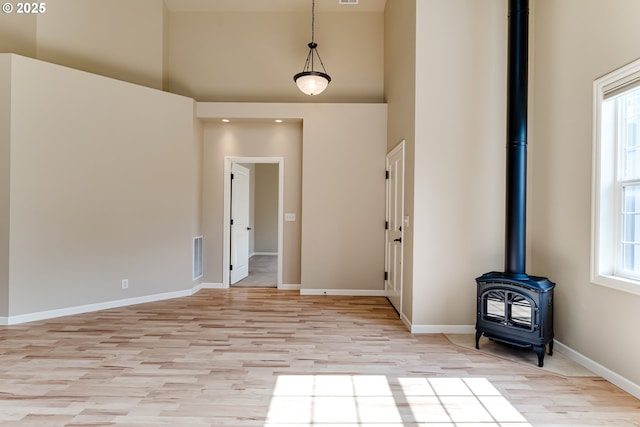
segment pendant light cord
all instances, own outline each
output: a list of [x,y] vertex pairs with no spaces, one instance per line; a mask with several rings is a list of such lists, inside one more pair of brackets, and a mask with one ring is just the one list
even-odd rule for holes
[[315,40],[315,37],[314,39],[315,33],[315,0],[312,0],[312,44]]

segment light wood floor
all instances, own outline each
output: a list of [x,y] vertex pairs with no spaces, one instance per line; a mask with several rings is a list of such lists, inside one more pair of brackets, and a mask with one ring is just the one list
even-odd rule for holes
[[451,343],[444,335],[410,335],[384,297],[299,296],[299,292],[241,288],[203,290],[190,297],[0,328],[0,426],[329,426],[334,427],[465,426],[640,426],[640,402],[599,377],[555,375],[528,363],[515,362]]

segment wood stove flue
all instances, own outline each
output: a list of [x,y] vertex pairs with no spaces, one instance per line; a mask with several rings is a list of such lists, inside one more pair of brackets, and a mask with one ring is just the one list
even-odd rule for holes
[[549,344],[549,355],[553,350],[553,289],[556,285],[544,277],[528,276],[525,271],[526,251],[527,130],[528,78],[528,29],[529,7],[528,0],[509,0],[507,95],[507,118],[505,236],[505,271],[487,273],[477,278],[477,299],[476,348],[479,348],[479,340],[482,334],[493,340],[524,348],[532,348],[538,354],[538,365],[542,366],[547,344]]

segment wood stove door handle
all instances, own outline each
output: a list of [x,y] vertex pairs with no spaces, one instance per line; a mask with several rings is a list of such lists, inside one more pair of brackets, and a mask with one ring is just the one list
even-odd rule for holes
[[400,243],[402,242],[402,238],[397,238],[392,241]]

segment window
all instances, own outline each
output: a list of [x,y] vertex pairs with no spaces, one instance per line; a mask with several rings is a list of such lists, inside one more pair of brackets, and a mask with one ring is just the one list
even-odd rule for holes
[[640,294],[640,60],[607,75],[594,82],[594,153],[592,235],[592,282]]

